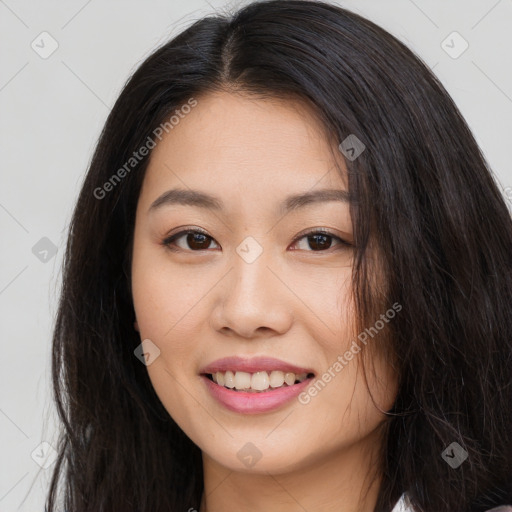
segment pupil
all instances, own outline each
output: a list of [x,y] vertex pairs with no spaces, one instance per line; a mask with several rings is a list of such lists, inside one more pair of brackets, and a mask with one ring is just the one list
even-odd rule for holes
[[[317,235],[312,235],[308,238],[312,239],[311,238],[315,240],[315,243],[314,241],[312,245],[310,242],[310,247],[315,250],[315,244],[317,244],[317,250],[318,248],[322,249],[327,247],[328,248],[330,244],[327,241],[328,238],[332,238],[328,235],[316,234]],[[320,239],[324,240],[321,242],[319,242],[319,238]]]
[[[189,247],[199,249],[204,249],[205,247],[204,245],[201,245],[201,243],[207,242],[207,236],[203,234],[197,233],[189,233],[187,237],[187,242],[189,245]],[[206,243],[206,248],[210,244]],[[199,242],[197,246],[196,242]]]

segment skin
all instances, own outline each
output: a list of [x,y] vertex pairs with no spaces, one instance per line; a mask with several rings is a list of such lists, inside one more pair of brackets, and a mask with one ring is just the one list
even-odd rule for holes
[[[217,512],[229,510],[292,512],[307,510],[344,512],[374,510],[380,476],[370,485],[369,470],[376,467],[376,453],[381,443],[378,427],[385,417],[371,399],[361,371],[360,353],[306,405],[294,400],[272,412],[246,415],[227,410],[209,394],[199,374],[201,368],[219,358],[230,356],[270,356],[304,367],[312,367],[318,378],[349,348],[354,336],[354,310],[350,291],[353,251],[334,238],[327,240],[327,249],[315,250],[314,240],[304,237],[293,243],[299,233],[325,227],[343,240],[353,241],[353,230],[348,203],[336,201],[314,203],[283,215],[277,209],[287,195],[322,188],[348,189],[343,158],[335,153],[323,128],[308,105],[296,100],[266,100],[230,92],[216,92],[198,98],[198,105],[173,128],[153,150],[137,206],[132,265],[133,298],[140,340],[151,339],[161,353],[147,368],[153,387],[168,412],[203,453],[205,488],[200,512]],[[177,187],[196,189],[216,195],[225,203],[224,213],[186,205],[168,205],[148,213],[151,203],[167,190]],[[386,364],[375,356],[368,378],[374,401],[383,411],[391,408],[396,392],[396,380]],[[161,244],[167,235],[195,227],[205,229],[211,238],[201,251],[188,246],[186,235],[175,241],[176,253]],[[248,235],[254,238],[264,250],[250,265],[235,250]],[[249,442],[257,447],[262,457],[251,468],[243,465],[236,453]],[[344,174],[334,167],[337,162]]]

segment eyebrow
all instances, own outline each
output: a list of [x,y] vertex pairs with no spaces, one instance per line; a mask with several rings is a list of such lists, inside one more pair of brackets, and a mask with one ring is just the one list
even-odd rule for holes
[[[164,206],[177,205],[183,205],[197,207],[221,212],[223,209],[223,203],[221,199],[202,191],[189,189],[172,189],[165,192],[161,195],[153,202],[148,210],[148,213],[159,209]],[[279,211],[283,214],[315,203],[335,201],[340,201],[346,203],[350,201],[350,196],[348,190],[338,189],[321,189],[292,195],[289,196],[281,203]]]

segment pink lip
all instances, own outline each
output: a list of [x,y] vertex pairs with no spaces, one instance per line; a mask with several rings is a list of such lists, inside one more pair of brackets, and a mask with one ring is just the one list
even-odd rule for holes
[[275,371],[292,372],[296,374],[305,373],[314,373],[313,369],[302,368],[284,361],[269,357],[257,357],[246,359],[236,356],[216,360],[200,370],[200,374],[212,374],[218,371],[223,372],[230,370],[233,371],[242,371],[250,373],[254,373],[260,371]]
[[215,399],[226,408],[234,412],[246,414],[254,414],[267,412],[278,408],[290,401],[298,395],[310,384],[314,377],[309,378],[300,383],[280,388],[272,389],[259,393],[255,393],[236,391],[220,386],[202,374],[201,378],[204,382],[208,390]]
[[239,413],[249,414],[264,413],[278,408],[290,401],[303,391],[311,382],[314,377],[309,378],[300,383],[275,389],[269,388],[266,392],[256,393],[237,391],[220,386],[208,378],[205,374],[211,374],[230,370],[234,372],[241,371],[252,373],[260,371],[276,371],[291,372],[297,374],[305,373],[314,375],[314,371],[309,368],[303,368],[284,361],[269,357],[256,357],[248,359],[235,356],[216,360],[200,370],[202,380],[211,395],[221,404],[229,410]]

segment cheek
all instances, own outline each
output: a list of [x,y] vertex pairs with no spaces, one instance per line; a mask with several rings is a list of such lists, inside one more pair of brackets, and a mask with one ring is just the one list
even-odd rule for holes
[[[321,286],[304,277],[304,291],[308,280],[313,312],[323,320],[321,329],[310,333],[317,343],[316,350],[321,349],[324,356],[324,373],[317,377],[320,381],[309,397],[304,395],[304,402],[309,401],[304,407],[320,422],[330,426],[330,434],[337,438],[350,436],[354,439],[371,431],[385,418],[382,412],[391,409],[395,399],[397,388],[396,377],[390,366],[372,345],[384,341],[384,332],[380,338],[370,338],[366,345],[358,339],[355,307],[351,291],[351,273],[347,272]],[[340,366],[339,356],[343,361]]]
[[194,434],[196,426],[194,418],[198,416],[198,403],[190,399],[187,383],[194,375],[195,368],[193,363],[200,349],[198,345],[199,336],[194,334],[200,324],[198,316],[201,312],[198,302],[203,293],[191,283],[189,277],[178,271],[165,258],[160,255],[158,249],[147,247],[138,247],[134,245],[132,268],[132,284],[133,302],[140,333],[141,340],[149,339],[157,346],[160,352],[158,357],[146,368],[152,385],[160,401],[168,412],[183,430],[189,434]]
[[[165,250],[159,247],[155,248],[148,244],[139,247],[136,243],[134,249],[132,267],[132,295],[136,317],[139,325],[141,337],[152,339],[156,344],[168,345],[171,340],[175,345],[172,350],[182,351],[191,346],[190,332],[200,324],[197,317],[201,309],[196,307],[207,290],[207,285],[194,270],[185,272],[174,264],[166,257]],[[185,336],[187,343],[180,344]]]
[[[355,336],[355,313],[353,300],[351,294],[351,269],[346,268],[324,274],[320,273],[312,276],[305,273],[298,274],[296,283],[297,294],[310,309],[311,313],[323,324],[322,330],[326,336],[321,337],[324,345],[324,351],[336,357],[346,347],[348,340]],[[320,339],[317,333],[311,332],[312,339]]]

